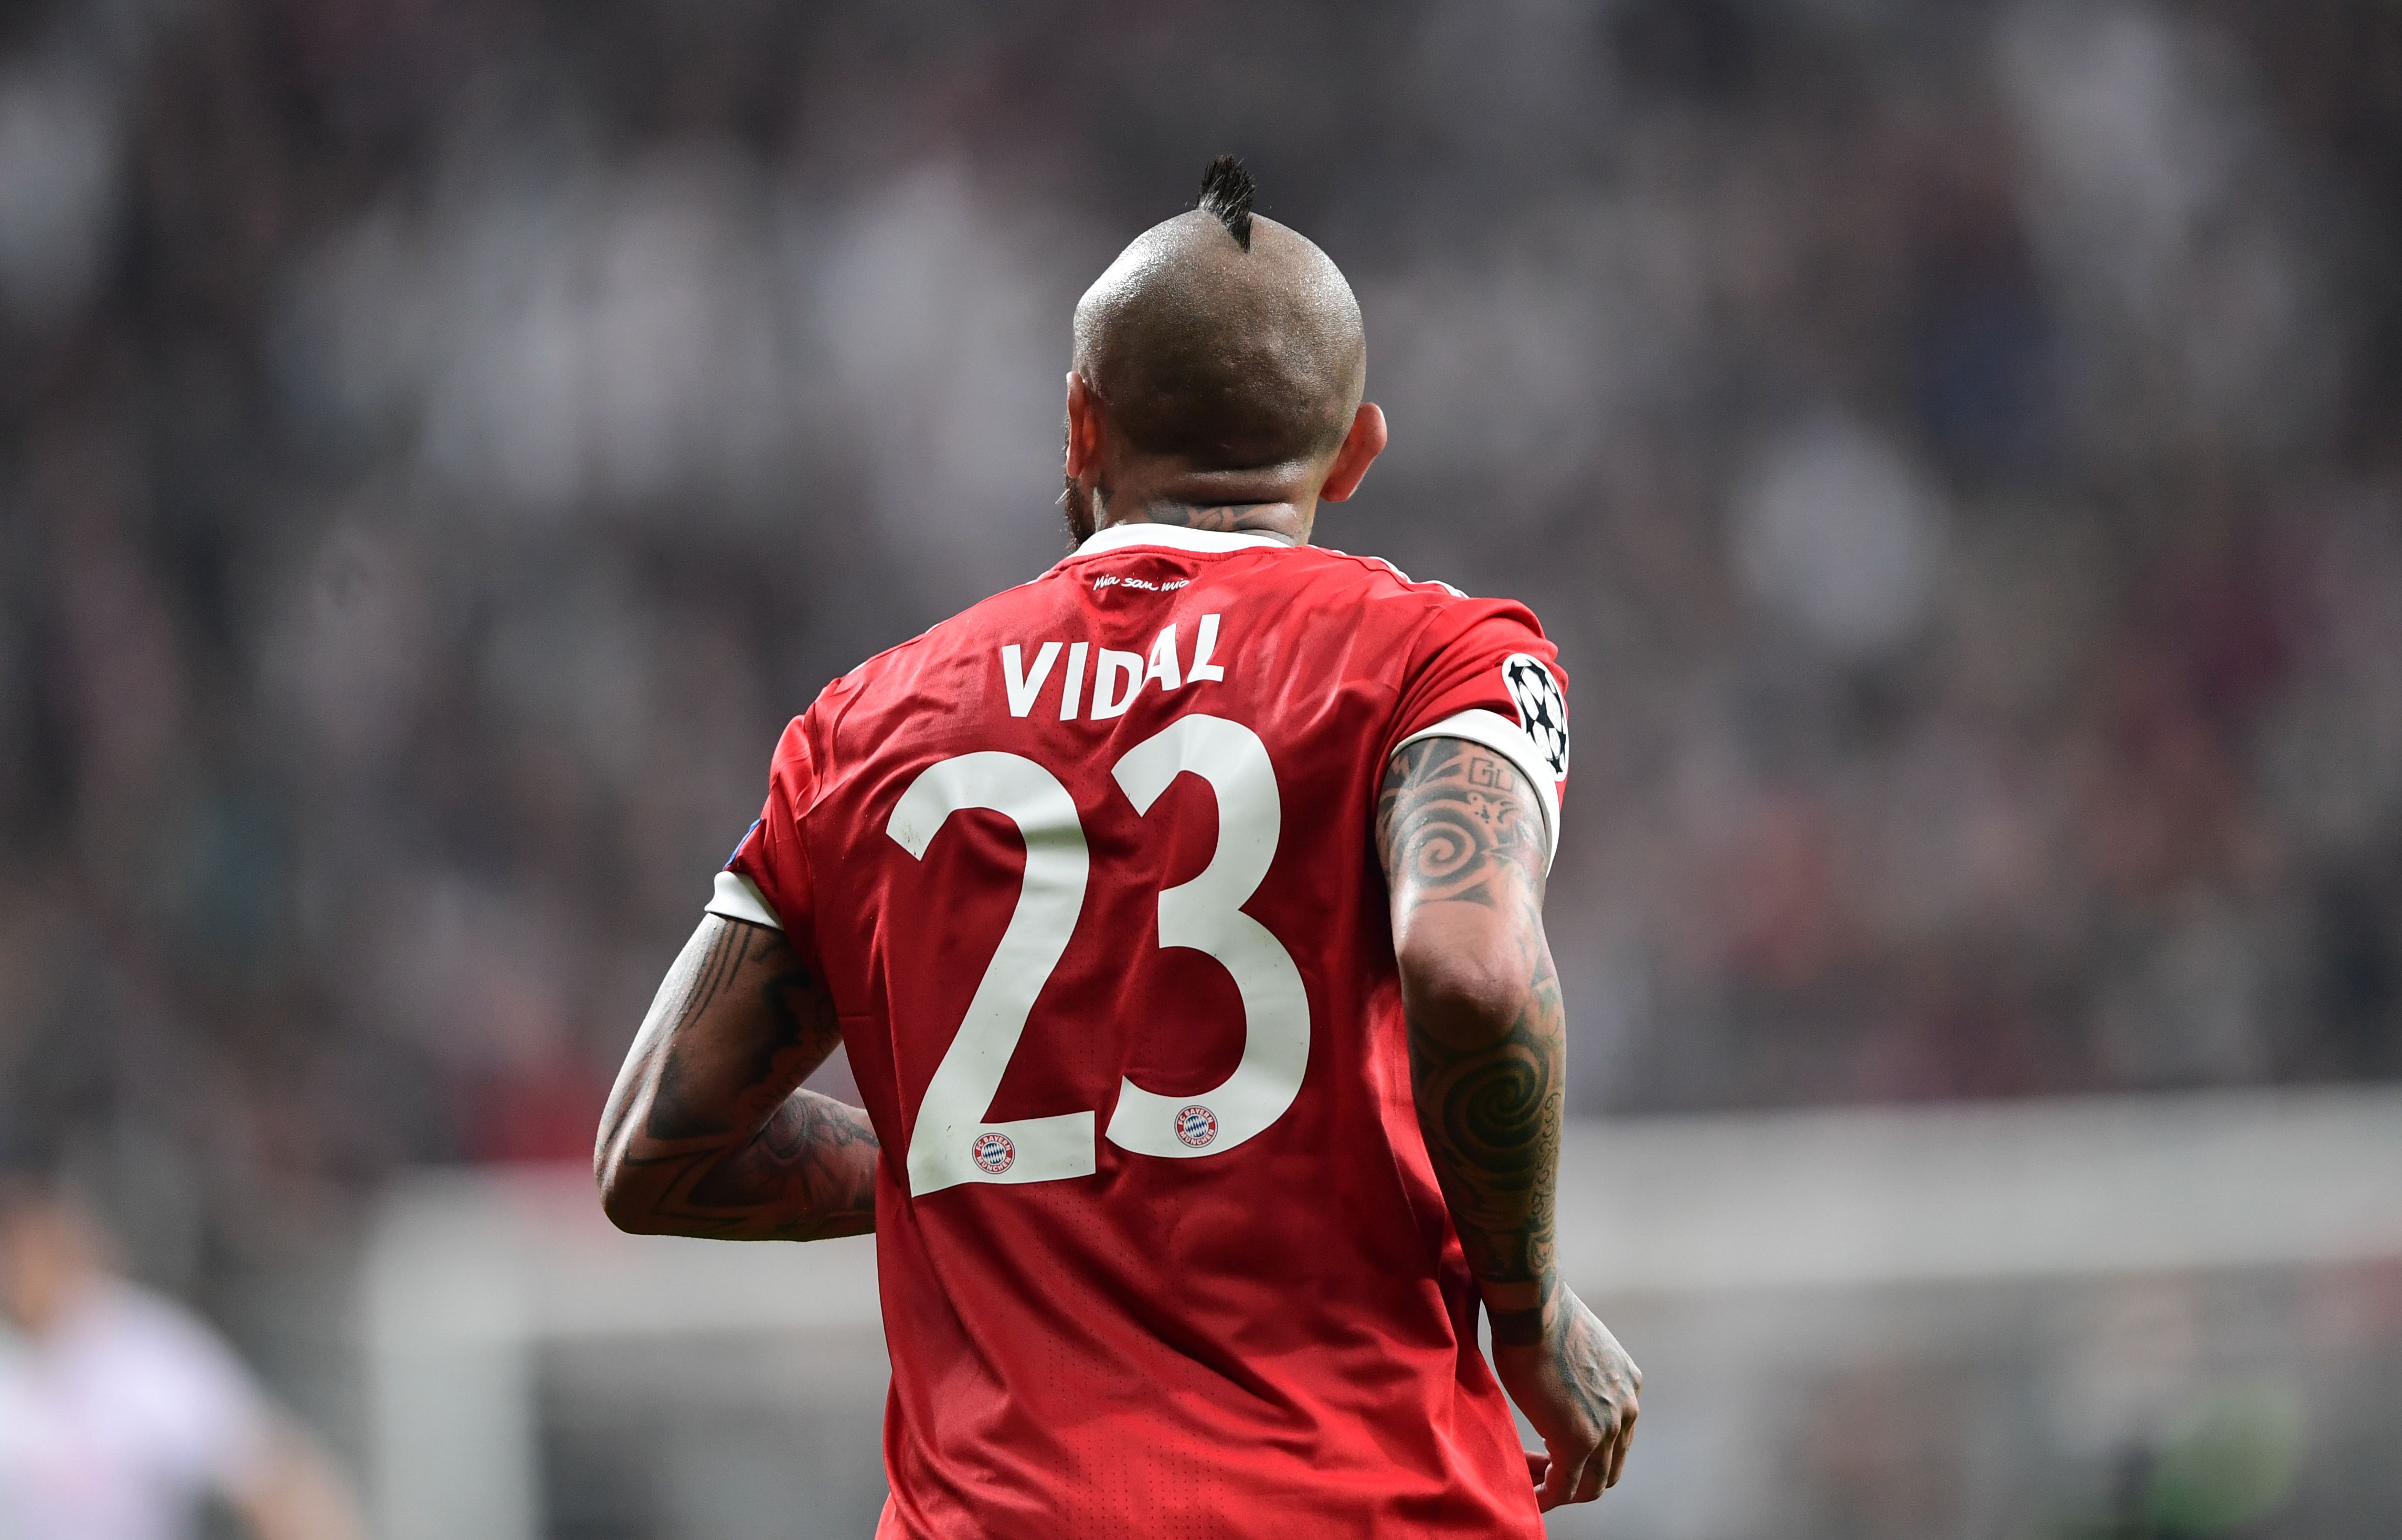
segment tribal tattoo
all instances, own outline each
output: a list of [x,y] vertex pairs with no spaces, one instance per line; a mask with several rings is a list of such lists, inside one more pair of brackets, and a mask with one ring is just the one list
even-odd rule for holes
[[596,1162],[609,1213],[628,1231],[732,1239],[809,1240],[872,1231],[877,1139],[863,1110],[799,1087],[841,1040],[833,1002],[779,930],[710,914],[668,972],[604,1111]]
[[[1550,1450],[1541,1505],[1588,1500],[1616,1478],[1635,1417],[1641,1375],[1604,1325],[1558,1279],[1554,1249],[1556,1183],[1563,1116],[1564,1006],[1540,918],[1548,835],[1533,790],[1511,762],[1476,742],[1435,736],[1396,753],[1378,800],[1376,837],[1391,891],[1394,935],[1402,957],[1413,1089],[1427,1148],[1490,1317],[1497,1370]],[[1456,975],[1414,998],[1413,973],[1439,974],[1447,950]]]
[[1553,1275],[1555,1181],[1563,1104],[1564,1015],[1560,993],[1540,922],[1546,844],[1541,814],[1531,788],[1508,760],[1477,743],[1437,736],[1410,745],[1394,757],[1379,799],[1376,838],[1392,889],[1397,937],[1425,904],[1463,903],[1498,912],[1525,987],[1496,992],[1510,1007],[1507,1020],[1421,1010],[1409,1014],[1408,1044],[1421,1123],[1457,1229],[1478,1278],[1487,1284],[1541,1284]]

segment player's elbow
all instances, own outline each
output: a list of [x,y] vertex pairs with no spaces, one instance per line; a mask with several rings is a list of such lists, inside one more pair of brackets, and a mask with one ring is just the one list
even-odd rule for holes
[[604,1186],[602,1192],[602,1210],[613,1224],[623,1232],[638,1235],[653,1235],[666,1232],[647,1204],[637,1203],[620,1188]]
[[1411,937],[1398,952],[1404,1009],[1413,1023],[1450,1036],[1507,1033],[1530,1006],[1533,972],[1521,948],[1502,938],[1461,935]]
[[654,1206],[648,1195],[638,1190],[640,1185],[626,1178],[622,1160],[609,1160],[606,1150],[596,1163],[596,1178],[603,1213],[617,1229],[630,1234],[654,1234],[659,1232]]

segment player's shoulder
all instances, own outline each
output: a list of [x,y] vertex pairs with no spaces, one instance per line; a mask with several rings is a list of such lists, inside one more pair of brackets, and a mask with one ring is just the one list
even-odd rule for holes
[[1354,554],[1330,547],[1313,545],[1303,548],[1316,557],[1318,565],[1378,593],[1409,597],[1430,608],[1471,599],[1471,596],[1446,581],[1416,579],[1389,559],[1379,556]]
[[1498,626],[1501,632],[1523,632],[1535,640],[1545,637],[1539,621],[1527,604],[1513,598],[1472,595],[1447,581],[1418,579],[1386,558],[1317,547],[1328,570],[1350,576],[1353,593],[1392,614],[1417,638],[1419,649],[1440,648],[1472,635],[1483,636]]
[[1016,639],[1029,617],[1060,614],[1064,598],[1104,588],[1172,592],[1196,581],[1199,571],[1232,589],[1287,588],[1301,590],[1324,605],[1342,605],[1365,598],[1401,598],[1422,609],[1475,601],[1452,584],[1417,581],[1387,559],[1313,545],[1263,545],[1236,550],[1203,549],[1206,568],[1168,568],[1180,575],[1129,575],[1098,564],[1108,559],[1189,558],[1194,551],[1168,543],[1128,543],[1101,552],[1076,552],[1030,580],[996,593],[859,665],[848,678],[874,677],[916,669],[932,659],[985,646],[990,638]]
[[904,640],[868,658],[849,671],[844,680],[854,681],[911,672],[962,652],[981,648],[988,636],[1016,628],[1029,613],[1054,608],[1052,596],[1069,563],[1063,561],[1036,577],[984,598]]
[[[1386,557],[1305,543],[1209,552],[1221,581],[1238,588],[1278,588],[1305,597],[1310,609],[1335,611],[1403,644],[1412,634],[1432,641],[1493,617],[1512,617],[1539,637],[1542,631],[1532,613],[1515,600],[1478,598],[1447,582],[1416,578]],[[867,694],[890,694],[880,687],[968,657],[983,662],[994,639],[1018,640],[1029,617],[1053,614],[1060,609],[1062,589],[1076,591],[1096,580],[1088,571],[1097,554],[1175,554],[1175,548],[1128,544],[1114,553],[1072,554],[1033,579],[995,593],[912,637],[866,659],[829,684],[809,710],[828,732],[850,706]],[[1180,588],[1186,580],[1167,580]]]
[[1434,627],[1497,606],[1511,607],[1511,601],[1479,599],[1448,582],[1417,578],[1387,558],[1315,544],[1286,549],[1241,569],[1241,581],[1285,589],[1310,610],[1339,612],[1347,621],[1387,636]]
[[1030,608],[1042,604],[1041,589],[1060,577],[1065,562],[1034,578],[989,596],[907,639],[871,655],[828,683],[802,719],[819,718],[822,729],[831,730],[847,708],[877,683],[912,675],[981,646],[985,638],[1013,625]]

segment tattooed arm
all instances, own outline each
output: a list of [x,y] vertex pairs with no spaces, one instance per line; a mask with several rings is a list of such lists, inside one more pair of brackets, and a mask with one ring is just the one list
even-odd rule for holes
[[1410,744],[1393,757],[1379,799],[1376,833],[1391,897],[1391,919],[1407,1022],[1414,1094],[1429,1155],[1491,1319],[1495,1368],[1546,1444],[1548,1456],[1527,1456],[1541,1484],[1540,1506],[1591,1500],[1617,1480],[1635,1421],[1640,1374],[1602,1323],[1558,1280],[1553,1253],[1554,1202],[1563,1102],[1564,1010],[1540,916],[1548,834],[1535,792],[1508,759],[1472,741],[1439,736]]
[[863,1110],[798,1087],[840,1041],[833,1003],[777,928],[708,915],[669,971],[609,1098],[596,1147],[596,1172],[608,1217],[627,1231],[743,1240],[809,1240],[872,1231],[877,1140]]

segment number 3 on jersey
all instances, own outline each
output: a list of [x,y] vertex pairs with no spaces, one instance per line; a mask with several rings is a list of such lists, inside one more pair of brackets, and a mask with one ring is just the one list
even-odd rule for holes
[[[1037,997],[1064,952],[1082,907],[1090,865],[1086,841],[1073,799],[1052,773],[1022,755],[988,750],[942,761],[922,771],[897,804],[886,832],[919,860],[951,813],[971,808],[997,811],[1015,823],[1028,852],[1021,889],[1009,923],[918,1110],[906,1160],[911,1192],[919,1197],[961,1182],[1024,1183],[1090,1175],[1097,1168],[1093,1110],[992,1122],[987,1116]],[[1181,719],[1123,755],[1111,773],[1139,815],[1146,815],[1177,776],[1190,771],[1211,786],[1219,810],[1219,844],[1201,874],[1157,896],[1160,945],[1198,950],[1220,963],[1236,983],[1245,1014],[1245,1045],[1238,1066],[1221,1085],[1195,1097],[1164,1097],[1124,1079],[1106,1137],[1129,1152],[1175,1159],[1205,1157],[1233,1148],[1274,1123],[1297,1095],[1306,1066],[1310,1029],[1306,993],[1288,950],[1241,908],[1264,878],[1280,838],[1280,801],[1273,766],[1258,735],[1231,720],[1197,713]]]

